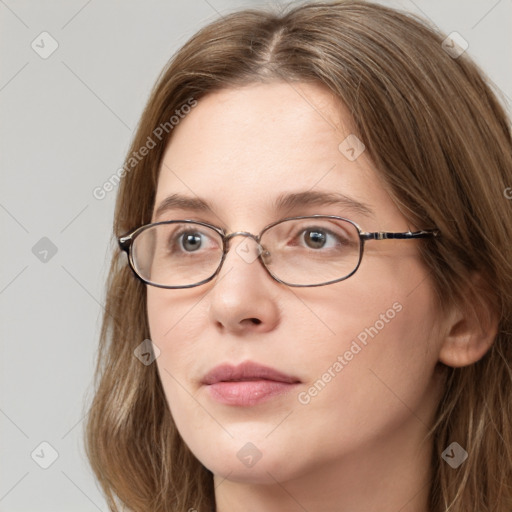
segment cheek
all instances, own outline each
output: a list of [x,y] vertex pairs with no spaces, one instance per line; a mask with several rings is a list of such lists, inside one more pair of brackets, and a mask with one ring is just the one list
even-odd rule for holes
[[204,330],[204,313],[200,295],[193,300],[184,296],[188,292],[152,288],[147,290],[147,310],[151,340],[160,349],[160,354],[156,361],[161,381],[171,413],[178,428],[182,425],[199,425],[204,419],[193,397],[195,390],[190,384],[191,378],[196,377],[193,372],[197,365],[197,360],[201,353],[198,349],[201,334]]
[[151,341],[160,349],[160,354],[156,361],[164,390],[171,406],[172,399],[182,388],[191,377],[191,371],[197,364],[198,349],[197,345],[200,334],[205,329],[201,321],[201,303],[199,299],[195,302],[183,299],[183,292],[171,290],[163,290],[154,288],[147,291],[147,311]]
[[[416,274],[411,272],[408,279],[380,279],[380,286],[354,288],[349,296],[359,298],[357,304],[346,297],[339,297],[336,314],[333,307],[326,308],[325,323],[331,326],[334,334],[316,345],[314,358],[310,358],[313,377],[301,398],[314,422],[318,419],[317,428],[322,428],[322,422],[342,428],[356,436],[370,437],[376,433],[389,434],[409,417],[416,415],[427,425],[440,389],[432,386],[434,371],[436,366],[439,340],[435,338],[433,326],[438,322],[431,286],[427,280],[420,282],[424,272]],[[333,428],[332,439],[335,444],[336,432]],[[422,282],[414,288],[411,284]],[[356,424],[359,431],[353,431]],[[363,282],[379,282],[369,280]]]
[[147,312],[150,331],[152,341],[163,351],[181,351],[193,350],[194,342],[204,328],[205,317],[203,313],[204,304],[201,296],[195,295],[193,299],[184,295],[188,293],[181,290],[167,290],[148,286],[147,295]]

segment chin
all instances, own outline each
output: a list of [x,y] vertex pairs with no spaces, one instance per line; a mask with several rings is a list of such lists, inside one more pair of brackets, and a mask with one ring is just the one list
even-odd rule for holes
[[202,464],[217,477],[234,482],[263,485],[268,485],[275,484],[277,479],[278,482],[289,480],[292,476],[290,473],[290,468],[286,467],[289,462],[284,463],[285,457],[281,458],[279,464],[275,461],[263,461],[264,457],[251,467],[247,467],[242,463],[238,459],[234,461],[226,453],[226,458],[223,462],[216,457],[211,459],[207,456],[203,460],[199,459]]
[[[281,441],[277,445],[264,439],[264,435],[259,436],[253,443],[245,439],[256,439],[256,436],[237,436],[233,438],[221,440],[206,435],[203,439],[211,440],[207,445],[201,442],[197,443],[192,442],[187,444],[194,455],[206,468],[221,479],[225,478],[231,481],[258,484],[275,484],[275,482],[288,480],[300,473],[300,468],[294,468],[293,461],[288,457],[291,447],[287,450]],[[300,465],[304,465],[304,459]]]

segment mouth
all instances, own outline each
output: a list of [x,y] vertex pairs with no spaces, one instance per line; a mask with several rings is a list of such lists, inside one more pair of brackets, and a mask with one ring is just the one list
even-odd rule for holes
[[246,362],[236,366],[225,364],[216,367],[206,374],[201,383],[206,387],[210,397],[216,401],[227,405],[238,406],[251,406],[261,403],[288,392],[301,382],[297,377],[280,372],[272,368],[252,362]]

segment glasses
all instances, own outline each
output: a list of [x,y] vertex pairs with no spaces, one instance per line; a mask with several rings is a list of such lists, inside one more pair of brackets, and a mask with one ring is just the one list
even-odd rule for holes
[[345,218],[329,215],[313,215],[283,219],[266,226],[258,236],[241,231],[228,234],[221,228],[204,222],[188,220],[172,220],[145,225],[118,239],[119,247],[127,253],[131,269],[144,283],[161,288],[190,288],[209,282],[218,274],[229,250],[229,241],[236,236],[243,236],[253,240],[253,249],[246,243],[240,243],[235,250],[248,264],[258,259],[271,277],[281,283],[295,287],[323,286],[344,280],[353,275],[360,266],[366,240],[435,238],[441,234],[437,229],[412,232],[365,232],[354,222]]

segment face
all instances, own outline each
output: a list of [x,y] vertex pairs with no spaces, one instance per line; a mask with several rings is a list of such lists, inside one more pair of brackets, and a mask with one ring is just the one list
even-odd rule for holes
[[[433,382],[440,344],[433,330],[437,320],[432,286],[418,255],[418,240],[383,240],[366,242],[362,262],[357,272],[346,280],[325,286],[294,288],[278,282],[267,273],[259,260],[248,261],[235,248],[248,239],[238,236],[231,239],[230,249],[220,273],[210,282],[190,289],[164,289],[147,286],[147,302],[151,339],[161,352],[156,362],[173,419],[186,444],[206,468],[233,481],[259,483],[292,480],[327,467],[333,470],[358,461],[371,461],[407,438],[413,444],[425,434],[439,392]],[[152,220],[192,219],[216,225],[229,232],[246,231],[257,234],[267,225],[285,217],[320,214],[341,216],[355,221],[364,231],[414,231],[391,200],[365,151],[355,144],[349,116],[331,94],[318,85],[275,83],[218,91],[207,96],[174,128],[173,137],[166,150],[160,173],[154,211],[172,193],[207,201],[212,209],[200,211],[182,206],[168,209]],[[334,204],[301,202],[286,210],[273,209],[277,197],[305,192],[341,193],[350,200]],[[231,371],[210,373],[220,365],[229,365]]]

